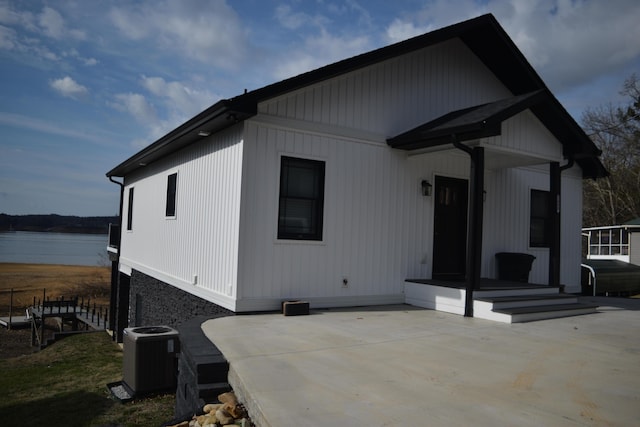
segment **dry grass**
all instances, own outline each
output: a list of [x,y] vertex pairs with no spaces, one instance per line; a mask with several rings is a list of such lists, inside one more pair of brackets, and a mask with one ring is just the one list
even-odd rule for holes
[[11,263],[0,263],[0,316],[8,314],[10,302],[10,290],[14,288],[13,299],[14,314],[24,313],[24,309],[31,305],[34,298],[42,300],[44,292],[51,299],[62,297],[71,298],[75,296],[89,298],[99,306],[107,307],[109,303],[110,287],[110,268],[94,266],[79,266]]

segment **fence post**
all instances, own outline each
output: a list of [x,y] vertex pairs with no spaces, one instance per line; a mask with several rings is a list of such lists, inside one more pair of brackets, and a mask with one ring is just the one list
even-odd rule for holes
[[13,303],[13,294],[14,290],[15,289],[11,288],[10,293],[9,316],[9,320],[7,328],[9,330],[11,330],[12,319]]

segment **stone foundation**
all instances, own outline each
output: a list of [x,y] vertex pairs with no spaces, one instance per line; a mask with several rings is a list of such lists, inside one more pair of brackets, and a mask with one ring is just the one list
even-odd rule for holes
[[215,317],[234,315],[232,311],[181,290],[133,269],[130,282],[129,317],[129,327],[157,325],[166,325],[174,328],[191,319],[198,316]]
[[133,269],[130,281],[128,322],[128,327],[165,325],[178,329],[181,351],[179,356],[175,416],[191,416],[201,410],[204,404],[216,399],[217,394],[231,390],[227,380],[228,364],[223,355],[201,330],[201,324],[208,319],[233,315],[232,311],[181,290]]

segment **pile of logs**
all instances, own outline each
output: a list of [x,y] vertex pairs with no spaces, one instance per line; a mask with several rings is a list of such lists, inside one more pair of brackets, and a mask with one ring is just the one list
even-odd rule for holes
[[217,400],[221,403],[208,404],[203,407],[203,415],[194,415],[191,420],[182,422],[168,427],[210,427],[231,426],[252,427],[253,425],[248,417],[247,413],[243,405],[237,401],[236,395],[232,392],[228,392],[219,395]]

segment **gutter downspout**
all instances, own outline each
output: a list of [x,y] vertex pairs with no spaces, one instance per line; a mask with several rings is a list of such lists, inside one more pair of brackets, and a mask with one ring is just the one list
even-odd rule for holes
[[484,170],[484,147],[469,147],[459,142],[454,134],[452,137],[452,142],[455,147],[463,151],[469,155],[471,160],[470,173],[470,201],[468,221],[467,252],[466,284],[464,317],[473,317],[473,291],[479,288],[480,282],[482,254],[483,214]]
[[120,186],[119,214],[118,219],[118,228],[119,232],[118,243],[118,249],[116,255],[116,260],[112,261],[111,276],[111,289],[110,296],[109,319],[109,326],[113,334],[112,336],[115,341],[116,337],[116,325],[118,302],[118,295],[119,263],[121,248],[123,202],[124,192],[124,184],[113,179],[112,176],[108,176],[109,180],[110,181]]

